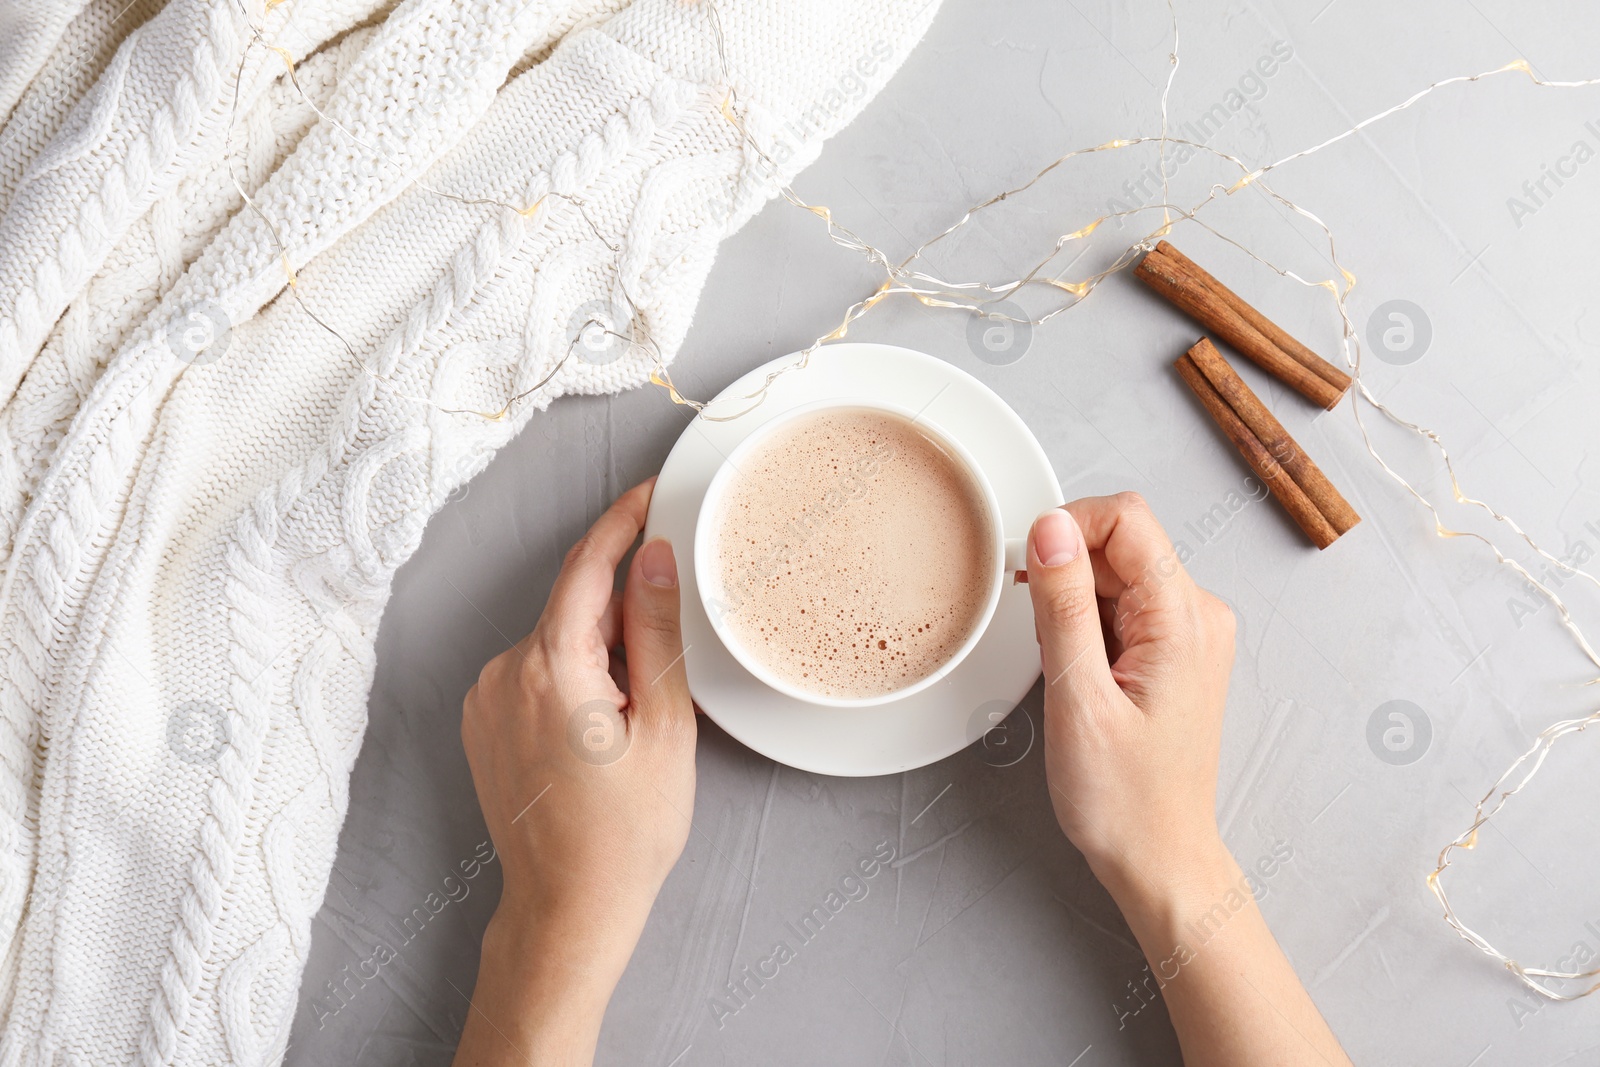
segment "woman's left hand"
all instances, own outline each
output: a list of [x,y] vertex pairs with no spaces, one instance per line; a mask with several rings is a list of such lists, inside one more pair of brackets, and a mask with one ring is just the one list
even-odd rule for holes
[[[489,663],[464,701],[462,739],[489,832],[502,864],[505,888],[486,936],[473,1014],[487,1013],[502,1037],[541,1062],[583,1062],[582,1045],[591,1051],[603,1008],[639,937],[655,896],[686,845],[694,799],[696,724],[683,662],[676,563],[671,544],[660,537],[647,542],[634,556],[621,593],[614,592],[615,571],[643,528],[654,479],[625,492],[568,553],[534,632]],[[500,1062],[488,1054],[507,1044],[469,1021],[456,1062]],[[621,644],[624,661],[614,663],[612,650]]]

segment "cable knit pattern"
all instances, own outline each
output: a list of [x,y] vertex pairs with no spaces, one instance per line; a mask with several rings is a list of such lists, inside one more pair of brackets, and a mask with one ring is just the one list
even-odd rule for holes
[[143,23],[160,5],[160,0],[136,0],[131,5],[119,0],[92,0],[66,27],[54,50],[45,51],[35,73],[17,87],[26,90],[0,131],[0,213],[9,202],[25,167],[53,139],[73,106],[90,90],[115,53],[121,35],[115,32],[116,24],[122,23],[123,34]]
[[[731,75],[748,128],[779,166],[771,175],[722,112],[727,93],[705,4],[680,0],[404,0],[381,17],[370,0],[142,3],[123,19],[93,0],[78,13],[30,12],[27,78],[0,134],[0,624],[0,924],[0,1065],[275,1063],[281,1058],[365,723],[376,630],[395,570],[415,551],[429,515],[535,414],[563,393],[612,391],[644,383],[653,365],[642,349],[605,364],[567,356],[576,329],[595,305],[630,308],[665,360],[680,346],[718,243],[764,204],[889,77],[933,15],[920,0],[756,0],[720,8]],[[183,339],[197,320],[219,330],[202,356]],[[498,421],[463,412],[492,411],[549,378]]]
[[48,60],[66,28],[84,4],[84,0],[5,0],[0,6],[0,23],[7,31],[0,39],[0,115],[10,115],[22,94]]

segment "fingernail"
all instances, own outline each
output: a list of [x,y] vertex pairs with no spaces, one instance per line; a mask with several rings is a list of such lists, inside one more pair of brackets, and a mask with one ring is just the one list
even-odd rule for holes
[[1035,555],[1043,566],[1052,567],[1069,563],[1079,555],[1083,544],[1081,532],[1074,518],[1064,509],[1057,508],[1046,512],[1036,520],[1033,531]]
[[658,537],[647,542],[640,550],[640,565],[643,576],[648,583],[659,587],[673,587],[677,585],[677,571],[674,554],[670,543],[665,537]]

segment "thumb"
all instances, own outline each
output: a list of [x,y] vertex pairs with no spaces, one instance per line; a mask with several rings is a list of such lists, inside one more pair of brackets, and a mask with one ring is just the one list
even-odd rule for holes
[[1081,529],[1070,512],[1058,507],[1041,515],[1030,530],[1028,553],[1028,584],[1034,606],[1036,626],[1041,649],[1047,698],[1054,689],[1074,701],[1097,700],[1117,689],[1110,671],[1101,625],[1092,566]]
[[680,600],[676,561],[670,541],[659,536],[646,542],[636,553],[625,582],[622,607],[624,644],[629,678],[631,717],[640,726],[651,730],[678,720],[692,725],[694,712],[687,685],[680,626]]

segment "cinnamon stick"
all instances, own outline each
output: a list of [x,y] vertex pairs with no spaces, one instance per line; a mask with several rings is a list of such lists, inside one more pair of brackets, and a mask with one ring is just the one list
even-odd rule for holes
[[1360,522],[1360,517],[1276,418],[1208,340],[1202,337],[1187,353],[1215,390],[1300,488],[1328,521],[1337,535],[1342,535]]
[[1328,361],[1319,356],[1186,256],[1167,241],[1160,241],[1156,251],[1190,276],[1201,278],[1205,285],[1222,297],[1248,324],[1274,344],[1283,352],[1336,387],[1342,395],[1352,384],[1351,377]]
[[1187,257],[1168,242],[1162,241],[1160,245],[1164,255],[1182,263],[1205,277],[1214,288],[1250,325],[1269,339],[1282,351],[1336,387],[1342,395],[1352,384],[1351,377],[1326,359],[1319,356]]
[[1325,548],[1339,536],[1327,519],[1211,384],[1189,353],[1176,360],[1176,368],[1186,383],[1238,450],[1247,463],[1289,513],[1296,523],[1320,549]]
[[1135,276],[1262,368],[1325,409],[1335,408],[1352,381],[1349,377],[1305,347],[1164,240],[1135,267]]

